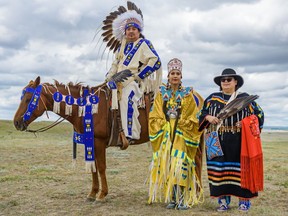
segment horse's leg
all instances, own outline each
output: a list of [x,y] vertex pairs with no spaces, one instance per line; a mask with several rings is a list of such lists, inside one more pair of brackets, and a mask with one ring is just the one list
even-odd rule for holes
[[104,201],[106,196],[108,193],[108,187],[106,177],[106,143],[103,139],[99,139],[95,138],[94,140],[95,144],[95,156],[97,168],[98,171],[100,176],[101,188],[100,193],[99,193],[97,198],[95,199],[98,201]]
[[97,164],[96,167],[96,172],[92,172],[92,187],[90,192],[87,196],[87,201],[91,201],[91,202],[95,201],[97,193],[99,192],[99,184],[98,175]]

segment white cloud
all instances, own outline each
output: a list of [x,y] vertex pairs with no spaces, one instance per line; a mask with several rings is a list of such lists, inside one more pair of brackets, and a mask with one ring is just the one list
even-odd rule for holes
[[[145,1],[135,0],[136,5],[140,7],[144,16],[144,34],[147,39],[151,40],[162,60],[165,80],[167,74],[166,65],[171,58],[178,57],[183,61],[183,84],[192,86],[205,97],[219,88],[213,82],[214,76],[219,75],[224,68],[231,67],[244,77],[245,83],[241,90],[253,94],[260,95],[258,101],[264,110],[267,125],[288,125],[286,116],[287,108],[288,65],[287,61],[288,51],[288,16],[286,11],[288,4],[287,0],[243,0],[239,1],[221,0],[201,0],[189,1],[159,0],[149,4]],[[0,72],[1,78],[0,119],[12,119],[23,87],[32,79],[41,76],[42,82],[51,82],[55,79],[63,83],[81,81],[88,85],[96,85],[103,81],[111,63],[112,55],[108,55],[106,51],[102,57],[103,45],[99,52],[101,42],[97,44],[98,38],[93,38],[106,15],[120,5],[125,5],[127,1],[106,0],[105,2],[89,0],[78,1],[74,0],[66,0],[60,1],[52,0],[42,0],[26,1],[14,0],[1,2],[0,13]]]

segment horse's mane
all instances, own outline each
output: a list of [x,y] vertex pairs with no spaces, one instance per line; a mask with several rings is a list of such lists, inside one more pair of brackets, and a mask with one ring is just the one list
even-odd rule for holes
[[54,85],[57,87],[64,87],[64,89],[67,85],[69,88],[75,88],[77,89],[86,88],[90,89],[89,85],[85,86],[84,87],[83,82],[78,82],[76,83],[70,82],[66,84],[60,83],[59,81],[55,80],[54,81]]
[[64,89],[68,86],[70,88],[78,90],[83,89],[90,89],[88,90],[96,89],[101,86],[103,86],[103,83],[96,86],[91,87],[88,85],[85,86],[83,83],[84,82],[78,82],[76,83],[70,82],[66,84],[65,84],[54,79],[54,84],[49,83],[45,83],[45,85],[52,86],[59,88],[64,88]]

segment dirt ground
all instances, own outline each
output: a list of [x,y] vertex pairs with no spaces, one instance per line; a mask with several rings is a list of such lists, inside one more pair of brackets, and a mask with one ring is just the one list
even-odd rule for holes
[[[72,166],[72,126],[65,123],[35,137],[33,134],[15,131],[11,121],[4,121],[0,120],[0,215],[30,215],[87,215],[112,215],[118,216],[135,215],[191,215],[240,215],[237,209],[238,199],[232,198],[232,210],[223,214],[215,212],[217,201],[209,198],[209,194],[206,170],[206,166],[203,167],[203,182],[205,194],[205,202],[186,211],[172,210],[167,210],[164,203],[147,204],[148,185],[144,184],[148,176],[148,170],[152,154],[151,147],[147,144],[132,146],[123,151],[115,147],[107,148],[107,175],[109,191],[105,202],[86,202],[86,197],[90,190],[91,184],[91,175],[85,172],[84,151],[82,145],[78,145],[76,168]],[[259,194],[258,198],[252,200],[252,207],[248,215],[288,215],[287,199],[288,191],[288,170],[287,166],[288,138],[288,133],[279,133],[263,132],[262,137],[263,143],[265,174],[265,190]],[[46,124],[46,122],[38,122],[34,127],[38,128]]]

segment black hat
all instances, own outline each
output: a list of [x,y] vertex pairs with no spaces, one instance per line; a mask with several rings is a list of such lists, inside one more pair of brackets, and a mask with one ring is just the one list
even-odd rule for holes
[[237,81],[237,89],[238,89],[244,84],[244,80],[243,80],[242,76],[236,74],[236,73],[233,69],[229,68],[225,69],[224,69],[221,75],[222,76],[217,76],[214,78],[214,82],[219,86],[221,87],[221,78],[226,77],[234,77]]

